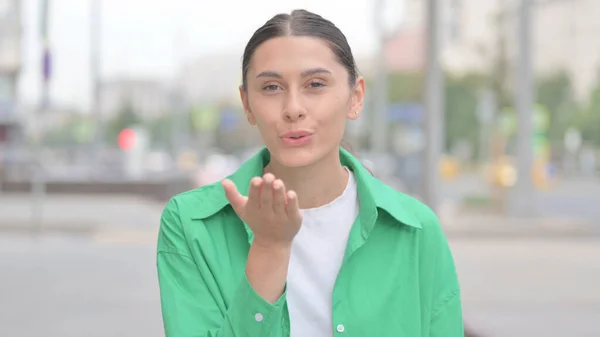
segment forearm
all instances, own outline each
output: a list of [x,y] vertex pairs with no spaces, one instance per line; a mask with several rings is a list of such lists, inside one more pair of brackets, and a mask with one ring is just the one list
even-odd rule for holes
[[255,241],[251,246],[247,262],[246,273],[249,281],[254,290],[264,299],[270,303],[275,303],[284,293],[289,265],[291,250],[291,244],[287,245],[278,245],[276,246],[260,244]]

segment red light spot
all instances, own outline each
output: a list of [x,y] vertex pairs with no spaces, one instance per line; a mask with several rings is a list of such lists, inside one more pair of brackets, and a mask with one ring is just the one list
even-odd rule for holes
[[118,142],[119,146],[122,150],[127,151],[132,150],[136,145],[136,133],[134,130],[130,129],[125,129],[120,132],[118,139]]

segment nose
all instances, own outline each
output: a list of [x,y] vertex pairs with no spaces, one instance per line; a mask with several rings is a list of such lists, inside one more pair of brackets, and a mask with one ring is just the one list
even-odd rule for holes
[[284,119],[288,122],[295,122],[302,119],[306,117],[306,110],[301,102],[299,95],[294,93],[288,93],[285,104],[284,111]]

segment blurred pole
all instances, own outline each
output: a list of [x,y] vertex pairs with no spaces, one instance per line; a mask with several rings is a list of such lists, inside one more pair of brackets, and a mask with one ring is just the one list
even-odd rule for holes
[[[184,144],[188,141],[186,132],[190,129],[188,124],[190,119],[186,120],[186,113],[184,101],[183,86],[182,81],[176,81],[175,85],[171,88],[170,97],[171,120],[170,129],[170,137],[171,153],[174,160],[177,160],[180,154],[180,149],[184,148]],[[181,26],[177,26],[176,29],[177,33],[173,38],[173,50],[174,62],[178,68],[184,66],[185,54],[185,49],[187,40],[187,36]]]
[[172,89],[170,96],[171,118],[170,133],[171,153],[174,159],[178,158],[179,150],[183,147],[182,144],[183,132],[185,124],[184,123],[184,113],[182,101],[183,99],[178,87]]
[[532,180],[533,158],[533,98],[532,59],[532,0],[521,0],[519,11],[519,20],[518,39],[519,49],[516,72],[517,88],[516,104],[518,119],[517,140],[517,155],[516,162],[517,180],[512,192],[509,202],[509,212],[514,216],[529,216],[534,214],[535,200],[535,194]]
[[371,150],[376,154],[384,154],[387,149],[388,134],[387,115],[388,82],[387,73],[387,61],[385,53],[386,37],[384,23],[384,0],[375,0],[373,9],[374,17],[374,22],[376,30],[376,37],[378,41],[377,59],[375,65],[376,66],[375,73],[373,109],[371,136]]
[[440,204],[440,188],[439,165],[442,152],[443,140],[444,107],[443,76],[441,65],[441,0],[427,0],[426,16],[427,32],[427,37],[426,54],[427,59],[426,68],[425,113],[425,130],[426,146],[424,156],[423,189],[423,201],[431,208],[437,212]]
[[94,141],[93,146],[93,163],[92,172],[95,177],[100,173],[101,167],[101,162],[104,139],[104,125],[102,115],[100,95],[101,85],[100,71],[101,53],[100,33],[101,31],[101,4],[100,0],[91,0],[90,13],[90,68],[92,92],[91,99],[91,112],[94,117],[96,124]]
[[44,174],[42,155],[42,139],[44,127],[42,123],[43,120],[42,115],[48,111],[49,105],[49,83],[51,76],[51,54],[49,38],[49,12],[50,0],[41,0],[40,5],[40,41],[42,49],[41,54],[41,94],[38,109],[38,118],[33,118],[33,143],[34,165],[32,170],[31,183],[32,211],[31,209],[32,224],[35,231],[40,233],[42,229],[43,215],[43,204],[46,192],[46,184]]
[[488,163],[492,160],[491,147],[493,135],[493,130],[492,126],[497,112],[497,105],[495,93],[490,89],[486,88],[480,92],[478,99],[477,112],[477,116],[480,128],[479,137],[479,163],[484,164]]

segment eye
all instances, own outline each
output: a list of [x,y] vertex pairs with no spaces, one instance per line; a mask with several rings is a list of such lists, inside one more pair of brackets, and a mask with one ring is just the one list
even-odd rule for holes
[[275,91],[279,89],[279,86],[274,84],[270,84],[265,86],[264,85],[263,90],[268,91]]
[[318,81],[314,80],[316,81],[312,81],[309,83],[309,87],[312,88],[318,88],[325,87],[325,84],[319,81]]

